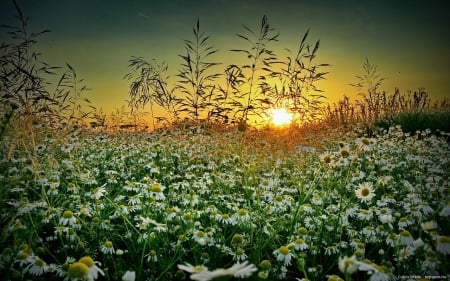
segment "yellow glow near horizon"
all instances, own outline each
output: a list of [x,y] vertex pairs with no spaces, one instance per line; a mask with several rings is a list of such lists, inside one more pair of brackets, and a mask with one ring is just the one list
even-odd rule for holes
[[289,125],[291,122],[293,118],[293,113],[289,112],[284,108],[277,108],[275,109],[270,109],[269,111],[272,121],[272,123],[276,126],[282,126]]

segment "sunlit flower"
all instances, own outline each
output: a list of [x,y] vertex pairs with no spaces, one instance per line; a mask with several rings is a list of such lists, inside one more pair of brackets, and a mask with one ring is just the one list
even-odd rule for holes
[[273,254],[276,258],[278,261],[282,261],[284,264],[286,266],[290,265],[291,261],[294,256],[291,252],[289,248],[286,246],[281,246],[281,247],[274,251]]
[[367,226],[362,229],[362,232],[367,240],[367,241],[374,242],[375,242],[377,238],[377,234],[374,227],[370,226]]
[[359,209],[357,213],[357,216],[359,219],[368,221],[372,219],[373,217],[373,213],[371,209]]
[[373,187],[371,183],[366,182],[358,185],[358,189],[355,190],[355,193],[357,197],[358,198],[363,202],[369,202],[375,195]]
[[348,158],[350,155],[351,149],[350,151],[350,146],[347,144],[345,144],[341,143],[340,146],[340,156],[343,158]]
[[414,240],[411,234],[408,230],[402,229],[399,234],[398,237],[399,242],[401,245],[412,246],[414,242]]
[[404,261],[408,259],[408,258],[414,254],[414,248],[410,246],[409,246],[402,248],[399,252],[398,257],[399,261]]
[[358,270],[358,264],[357,260],[355,256],[352,256],[349,258],[345,256],[343,258],[339,258],[338,266],[340,271],[344,274],[348,274],[350,275],[354,273]]
[[95,280],[99,277],[98,276],[99,273],[104,276],[105,275],[103,271],[99,268],[91,257],[87,256],[80,258],[79,261],[80,263],[84,263],[88,268],[88,277],[87,275],[88,280]]
[[100,251],[105,254],[114,254],[115,250],[114,251],[113,243],[110,241],[108,240],[104,242],[100,247]]
[[30,274],[34,275],[39,276],[48,271],[48,266],[45,262],[45,261],[40,258],[36,256],[34,256],[30,262],[31,262],[26,268]]
[[413,221],[408,219],[407,217],[401,217],[398,222],[399,229],[400,228],[404,228],[409,226],[413,224]]
[[209,244],[211,242],[211,238],[207,236],[209,235],[203,231],[199,230],[197,231],[195,231],[193,235],[193,239],[199,244],[203,246]]
[[359,149],[363,151],[371,151],[376,143],[376,139],[372,138],[363,137],[362,138],[358,138],[355,142]]
[[250,220],[250,216],[248,210],[243,208],[241,208],[232,216],[234,220],[241,223],[245,223],[249,221]]
[[159,201],[164,200],[165,200],[165,196],[163,192],[165,188],[160,184],[156,182],[155,182],[149,186],[148,189],[149,192],[151,197],[154,198]]
[[67,226],[72,226],[72,227],[76,225],[77,223],[77,219],[74,215],[72,211],[68,210],[65,210],[61,218],[60,219],[59,223],[63,225],[64,226],[69,225]]
[[304,250],[308,249],[308,245],[305,243],[304,239],[303,239],[299,237],[297,237],[293,243],[294,245],[295,250]]
[[96,188],[93,191],[92,189],[92,193],[91,195],[93,199],[97,199],[97,200],[104,196],[106,192],[105,186],[107,185],[105,184],[101,186]]
[[217,215],[216,213],[215,219],[220,222],[225,224],[229,224],[233,225],[236,224],[234,217],[232,217],[227,213],[223,213],[225,214],[218,213]]
[[70,265],[67,272],[67,278],[69,278],[71,280],[83,280],[87,279],[90,273],[89,266],[82,262],[75,262],[71,264]]
[[248,256],[246,255],[244,250],[240,247],[239,247],[232,253],[233,259],[234,260],[238,262],[241,262],[247,259]]
[[152,249],[152,251],[151,249],[147,255],[146,255],[148,263],[149,262],[157,262],[158,258],[156,250]]
[[128,204],[133,205],[137,205],[141,203],[140,197],[142,197],[142,195],[140,194],[136,194],[131,196],[130,195],[128,202]]
[[329,152],[326,152],[319,155],[320,160],[324,163],[330,167],[333,167],[334,165],[334,155]]

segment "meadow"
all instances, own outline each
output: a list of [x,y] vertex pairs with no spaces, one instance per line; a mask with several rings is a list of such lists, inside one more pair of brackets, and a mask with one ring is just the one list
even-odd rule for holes
[[410,134],[395,126],[368,137],[359,131],[341,132],[339,138],[325,137],[292,142],[293,129],[276,129],[242,132],[234,130],[218,133],[203,131],[162,130],[149,133],[90,133],[76,128],[57,135],[44,127],[35,128],[37,142],[34,147],[24,146],[15,135],[5,135],[1,144],[1,219],[4,226],[1,238],[0,266],[3,280],[102,280],[133,280],[177,280],[207,280],[220,276],[246,277],[250,280],[412,280],[448,280],[450,246],[449,227],[449,133],[433,134],[428,130]]
[[[424,89],[404,94],[397,90],[392,95],[380,90],[382,79],[368,59],[363,66],[364,73],[355,85],[362,99],[353,103],[346,97],[334,105],[325,106],[323,94],[315,84],[325,77],[327,64],[314,64],[319,42],[309,44],[305,33],[296,52],[281,60],[269,47],[278,40],[278,33],[270,27],[265,15],[257,32],[247,27],[238,37],[248,43],[248,49],[230,50],[247,58],[241,65],[230,64],[220,73],[212,57],[216,52],[197,20],[193,40],[185,40],[185,50],[175,86],[166,78],[167,65],[135,56],[129,60],[130,72],[124,78],[130,81],[129,101],[130,115],[119,111],[109,119],[86,99],[87,86],[69,63],[54,90],[49,90],[48,76],[60,70],[40,60],[40,53],[35,50],[36,38],[49,31],[31,34],[26,30],[27,20],[14,0],[20,27],[1,26],[12,38],[0,46],[0,113],[0,251],[1,280],[237,280],[448,280],[450,264],[450,199],[449,195],[450,119],[448,99],[433,105]],[[285,127],[253,126],[249,122],[257,117],[267,121],[270,110],[282,108],[294,117]],[[149,110],[153,131],[138,122],[140,110]]]

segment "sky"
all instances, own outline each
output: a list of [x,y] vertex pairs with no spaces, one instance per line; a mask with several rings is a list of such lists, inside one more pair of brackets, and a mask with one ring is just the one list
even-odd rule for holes
[[[248,47],[236,34],[246,34],[243,25],[258,31],[263,15],[267,16],[270,25],[280,33],[279,41],[272,48],[283,57],[285,48],[296,51],[303,34],[309,29],[308,42],[313,44],[320,39],[320,47],[317,54],[317,63],[326,63],[332,65],[323,70],[328,72],[326,79],[317,84],[331,104],[346,95],[356,97],[356,89],[348,84],[357,82],[356,75],[363,75],[362,66],[366,59],[377,66],[378,74],[385,79],[381,88],[391,94],[397,86],[402,92],[424,88],[432,98],[450,97],[450,33],[447,29],[450,24],[446,1],[428,0],[343,0],[339,1],[329,0],[208,0],[129,0],[125,1],[89,0],[16,0],[24,14],[29,17],[29,32],[37,32],[48,28],[51,32],[41,36],[36,46],[42,53],[42,59],[51,65],[62,66],[68,63],[76,69],[78,75],[91,90],[85,94],[98,107],[108,113],[127,104],[130,82],[122,78],[130,71],[128,67],[130,57],[137,56],[168,63],[169,70],[174,77],[182,60],[178,55],[185,54],[184,39],[193,39],[192,28],[199,18],[202,31],[211,37],[210,42],[219,51],[216,58],[223,65],[243,63],[228,50]],[[0,24],[16,25],[14,6],[10,0],[0,0]],[[0,35],[0,42],[9,42],[3,30]]]

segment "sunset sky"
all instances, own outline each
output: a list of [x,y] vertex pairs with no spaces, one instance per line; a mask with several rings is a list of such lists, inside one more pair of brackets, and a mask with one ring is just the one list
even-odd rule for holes
[[[450,24],[446,1],[388,0],[369,1],[365,0],[322,1],[290,0],[201,0],[197,1],[177,0],[138,0],[124,1],[88,0],[17,0],[24,14],[29,17],[29,32],[37,32],[47,28],[52,31],[40,37],[38,47],[43,53],[42,59],[52,65],[63,66],[67,63],[71,64],[92,90],[86,95],[107,113],[123,105],[128,97],[129,81],[122,79],[129,72],[128,61],[133,55],[168,62],[170,72],[175,75],[181,60],[178,54],[185,54],[183,39],[192,39],[192,28],[199,17],[201,29],[211,37],[210,43],[220,51],[216,57],[224,69],[227,64],[241,64],[230,54],[229,49],[246,48],[245,42],[237,37],[235,33],[244,33],[243,24],[257,31],[263,15],[267,15],[270,25],[280,33],[280,41],[273,45],[273,49],[283,57],[285,48],[296,51],[303,34],[309,28],[309,40],[311,44],[320,39],[320,48],[317,55],[317,62],[332,64],[325,70],[330,72],[318,86],[332,103],[346,94],[354,97],[356,90],[347,84],[357,82],[355,75],[362,75],[362,65],[367,57],[372,64],[377,65],[379,74],[386,79],[381,88],[392,93],[397,86],[401,91],[414,90],[423,87],[435,98],[450,96],[450,34],[447,28]],[[0,0],[0,24],[16,24],[12,1]],[[0,41],[4,42],[9,40],[2,31]]]

